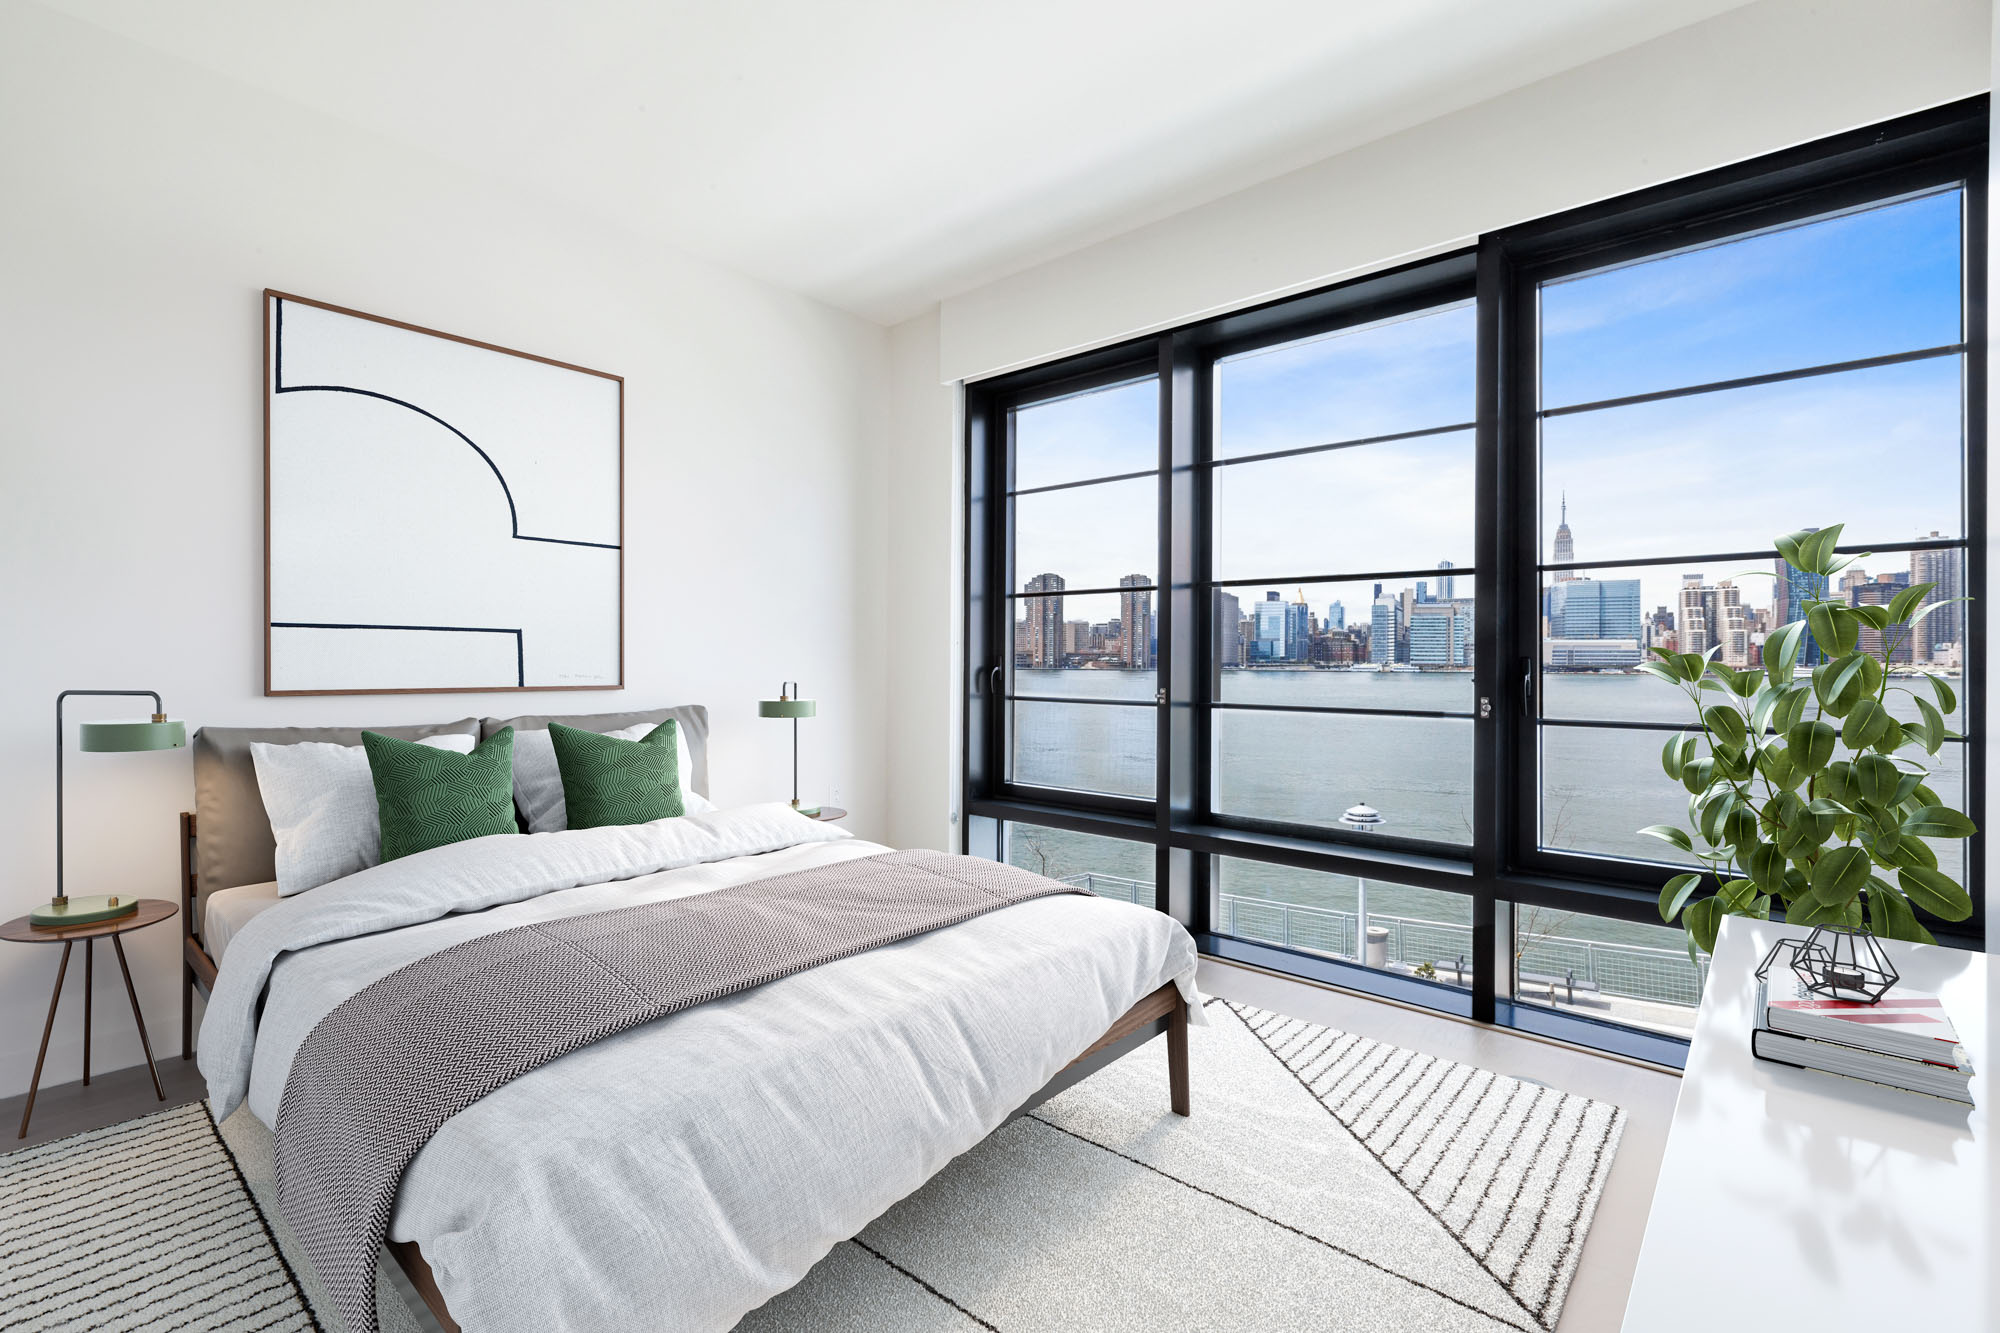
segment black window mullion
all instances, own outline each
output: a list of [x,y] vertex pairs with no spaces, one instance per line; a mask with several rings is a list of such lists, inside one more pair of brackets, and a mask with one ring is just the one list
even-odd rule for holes
[[1512,556],[1503,521],[1515,482],[1509,471],[1512,393],[1506,373],[1512,358],[1509,318],[1512,290],[1509,260],[1501,247],[1482,243],[1477,264],[1475,519],[1474,566],[1490,573],[1475,581],[1474,688],[1477,710],[1474,731],[1472,1012],[1475,1022],[1495,1022],[1499,989],[1511,981],[1498,975],[1496,930],[1497,890],[1511,786],[1499,778],[1510,751],[1508,728],[1512,715],[1500,683],[1516,629],[1507,597]]

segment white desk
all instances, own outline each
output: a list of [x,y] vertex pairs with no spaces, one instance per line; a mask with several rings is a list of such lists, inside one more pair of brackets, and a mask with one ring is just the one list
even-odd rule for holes
[[1726,917],[1695,1032],[1623,1323],[1624,1333],[1778,1333],[1793,1329],[1884,1332],[2000,1329],[2000,1163],[1992,1152],[1991,1103],[2000,1097],[1992,1021],[2000,996],[1988,955],[1890,942],[1885,947],[1907,983],[1940,993],[1977,1070],[1971,1091],[1981,1105],[1968,1111],[1931,1099],[1752,1059],[1749,1048],[1757,964],[1774,939],[1807,930]]

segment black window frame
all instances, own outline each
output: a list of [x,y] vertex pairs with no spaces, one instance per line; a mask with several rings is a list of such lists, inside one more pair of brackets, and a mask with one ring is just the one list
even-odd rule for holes
[[[1686,1040],[1539,1008],[1514,998],[1509,921],[1514,905],[1532,905],[1657,925],[1661,868],[1623,858],[1547,851],[1539,846],[1539,594],[1535,291],[1546,278],[1737,235],[1947,183],[1965,189],[1964,301],[1966,385],[1964,531],[1961,546],[1968,596],[1964,715],[1968,807],[1982,812],[1985,796],[1984,687],[1987,97],[1981,96],[1483,236],[1475,246],[965,386],[965,659],[962,836],[971,846],[971,821],[1024,822],[1146,843],[1154,847],[1156,905],[1187,924],[1204,952],[1678,1066]],[[1471,845],[1457,846],[1218,814],[1213,808],[1213,716],[1218,710],[1211,557],[1213,473],[1211,404],[1214,366],[1221,357],[1464,300],[1475,300],[1477,336],[1473,561],[1474,607]],[[1158,375],[1159,411],[1155,799],[1143,800],[1020,786],[1008,782],[1005,688],[1014,651],[1007,546],[1008,413],[1017,406],[1146,374]],[[1355,963],[1219,935],[1210,923],[1214,858],[1227,856],[1464,894],[1471,904],[1473,946],[1471,990],[1371,971]],[[1972,839],[1965,871],[1976,914],[1963,924],[1930,923],[1941,942],[1984,947],[1983,832]]]
[[[1539,551],[1535,292],[1541,282],[1952,185],[1964,189],[1965,512],[1961,540],[1842,546],[1841,551],[1893,552],[1954,546],[1963,550],[1969,606],[1961,719],[1975,719],[1965,745],[1968,808],[1985,809],[1985,618],[1979,593],[1985,586],[1987,99],[1980,97],[1518,227],[1483,240],[1500,338],[1508,348],[1494,421],[1512,540],[1494,555],[1505,592],[1495,629],[1507,668],[1496,684],[1511,718],[1501,758],[1506,885],[1513,900],[1594,912],[1574,898],[1573,887],[1635,904],[1657,921],[1658,866],[1624,858],[1541,848],[1539,746],[1541,558]],[[1967,876],[1976,911],[1966,923],[1928,923],[1940,940],[1984,947],[1983,832],[1968,847]],[[1689,565],[1771,557],[1774,551],[1674,555],[1669,563]],[[1825,368],[1809,367],[1721,383],[1760,384],[1821,373]],[[1852,362],[1855,367],[1916,359],[1907,354]],[[1620,723],[1627,730],[1677,731],[1668,724]],[[1650,561],[1618,560],[1573,564],[1630,567]],[[1679,397],[1711,386],[1688,386],[1671,391]],[[1594,406],[1564,404],[1563,415]],[[1590,726],[1566,719],[1554,725]]]

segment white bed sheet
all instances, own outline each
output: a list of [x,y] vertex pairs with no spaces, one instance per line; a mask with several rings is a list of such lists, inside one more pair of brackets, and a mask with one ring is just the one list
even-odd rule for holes
[[202,941],[210,957],[219,966],[231,939],[256,916],[281,902],[278,884],[274,881],[219,890],[209,895],[204,913]]

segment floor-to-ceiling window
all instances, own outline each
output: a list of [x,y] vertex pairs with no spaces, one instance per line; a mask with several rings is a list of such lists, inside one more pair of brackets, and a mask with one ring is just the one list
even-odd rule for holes
[[[1656,913],[1674,849],[1637,831],[1685,815],[1686,794],[1660,771],[1660,743],[1687,723],[1679,694],[1635,669],[1650,648],[1711,651],[1729,666],[1758,666],[1765,638],[1815,596],[1881,604],[1914,581],[1977,597],[1983,572],[1983,283],[1985,105],[1981,100],[1483,238],[1476,248],[969,388],[967,847],[1183,916],[1212,952],[1669,1060],[1705,985],[1705,967]],[[1951,799],[1979,808],[1982,614],[1977,601],[1930,616],[1897,647],[1892,670],[1939,679],[1967,702],[1935,767]],[[1843,522],[1842,549],[1871,553],[1830,587],[1813,586],[1776,552],[1776,534]],[[1946,847],[1947,870],[1977,878],[1977,855]],[[1933,929],[1962,939],[1984,930],[1979,918]]]

